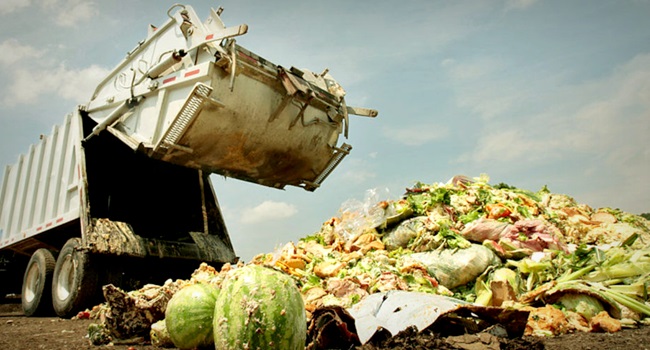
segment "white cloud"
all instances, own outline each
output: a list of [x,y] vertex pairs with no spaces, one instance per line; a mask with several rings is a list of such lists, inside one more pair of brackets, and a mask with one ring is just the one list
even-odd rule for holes
[[[614,70],[610,76],[574,88],[580,92],[572,97],[581,98],[581,106],[575,111],[566,111],[570,117],[563,137],[573,140],[572,146],[579,150],[612,155],[607,158],[610,165],[620,167],[621,172],[630,167],[638,167],[625,160],[640,157],[646,152],[647,138],[650,130],[650,76],[650,52],[636,57]],[[642,166],[650,171],[650,164],[645,162]]]
[[267,200],[255,207],[245,209],[242,214],[240,220],[242,223],[251,224],[285,219],[294,216],[298,211],[294,205],[284,202],[279,202]]
[[418,124],[402,128],[386,127],[383,130],[383,134],[388,138],[408,146],[419,146],[427,143],[445,138],[448,134],[448,128],[444,126],[431,124]]
[[77,69],[67,69],[63,64],[58,67],[51,69],[47,69],[43,67],[36,69],[30,69],[20,68],[12,72],[12,82],[6,86],[6,90],[4,94],[3,105],[13,106],[19,104],[25,104],[36,103],[42,95],[49,94],[54,94],[59,97],[79,103],[85,103],[91,96],[97,83],[109,73],[109,70],[95,65],[89,67]]
[[[50,17],[54,19],[55,24],[62,27],[74,27],[77,23],[90,21],[94,17],[99,14],[95,1],[79,0],[40,0],[40,8]],[[32,0],[2,0],[0,3],[0,15],[7,15],[31,6]]]
[[12,106],[36,103],[45,95],[51,95],[78,103],[85,103],[89,99],[97,84],[102,79],[109,73],[108,69],[95,65],[84,67],[69,68],[62,64],[56,66],[52,65],[55,61],[48,50],[25,45],[13,38],[0,42],[0,52],[5,53],[0,56],[0,72],[3,76],[4,83],[0,91],[2,95],[0,106]]
[[55,23],[60,26],[65,27],[73,27],[80,22],[88,22],[99,13],[95,3],[93,1],[77,0],[71,0],[59,1],[53,0],[55,1],[48,1],[43,5],[47,9],[55,9]]
[[[642,210],[650,193],[650,187],[645,185],[650,169],[650,150],[647,139],[650,132],[650,53],[639,55],[611,71],[609,75],[586,83],[573,85],[564,83],[554,87],[554,93],[546,95],[542,94],[534,101],[535,107],[529,109],[526,105],[535,93],[523,94],[512,100],[512,109],[523,113],[516,116],[511,113],[504,113],[507,120],[487,120],[479,131],[474,149],[463,154],[457,161],[490,168],[507,167],[549,169],[562,169],[557,176],[562,177],[561,173],[581,173],[585,181],[592,181],[599,193],[581,195],[591,203],[612,203],[614,199],[618,202],[629,204],[631,209]],[[508,90],[501,90],[500,85],[495,85],[494,94],[508,95]],[[611,187],[603,188],[602,179],[610,179]],[[536,89],[550,89],[542,83]],[[474,102],[479,104],[484,101],[478,97]]]
[[[599,82],[601,87],[600,94],[593,97],[593,101],[577,112],[575,117],[576,127],[583,136],[584,144],[580,145],[583,149],[589,149],[595,152],[602,152],[607,154],[606,160],[607,166],[614,168],[626,179],[636,184],[643,183],[650,172],[650,154],[647,141],[650,129],[650,53],[636,57],[615,71],[612,76]],[[645,195],[641,197],[647,198],[650,193],[650,188]]]
[[[544,155],[559,154],[570,155],[577,152],[595,154],[601,152],[609,154],[620,154],[609,158],[612,163],[619,163],[633,154],[637,154],[647,151],[640,145],[645,145],[650,126],[650,54],[644,54],[636,57],[614,71],[609,76],[599,80],[576,86],[565,85],[557,87],[557,93],[549,96],[546,110],[529,110],[507,126],[496,124],[492,127],[488,121],[480,134],[475,149],[468,158],[474,161],[484,162],[540,159]],[[527,103],[523,95],[510,102],[520,108]],[[507,95],[507,91],[497,89],[496,94]],[[479,98],[475,102],[479,104],[487,101]]]
[[33,47],[28,45],[24,45],[19,42],[15,39],[8,39],[0,43],[0,52],[3,52],[0,55],[0,64],[7,65],[11,65],[31,59],[36,58],[43,56],[44,52]]
[[[491,133],[484,133],[477,141],[475,151],[469,154],[464,154],[459,161],[469,161],[485,163],[496,161],[501,162],[511,162],[528,156],[537,154],[534,150],[540,147],[539,141],[529,139],[523,130],[512,128],[510,129],[498,130]],[[549,154],[545,152],[542,154]]]
[[360,184],[364,184],[368,181],[377,177],[377,173],[361,168],[349,170],[344,172],[341,176],[345,181],[349,183]]
[[0,1],[0,15],[4,15],[12,13],[22,8],[27,7],[31,5],[31,1],[29,0],[4,0]]
[[[369,181],[378,177],[377,173],[374,171],[376,155],[374,157],[372,153],[367,157],[352,157],[346,158],[342,167],[344,169],[338,169],[334,176],[342,178],[344,183],[356,185],[366,185]],[[372,162],[368,161],[373,158]]]

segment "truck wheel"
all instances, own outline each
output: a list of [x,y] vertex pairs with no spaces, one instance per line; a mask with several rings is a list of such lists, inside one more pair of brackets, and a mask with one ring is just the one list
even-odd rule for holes
[[96,273],[93,268],[89,254],[84,251],[79,249],[81,242],[80,238],[71,238],[66,243],[61,250],[57,259],[53,277],[52,290],[52,302],[54,310],[59,317],[68,318],[90,306],[97,294],[98,278]]
[[47,249],[42,248],[35,251],[28,262],[25,272],[23,280],[21,298],[23,311],[26,316],[42,315],[51,314],[52,308],[50,288],[52,281],[53,272],[55,267],[55,260],[53,254]]

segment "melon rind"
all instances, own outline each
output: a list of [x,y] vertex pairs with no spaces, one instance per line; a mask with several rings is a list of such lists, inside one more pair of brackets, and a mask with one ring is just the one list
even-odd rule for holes
[[215,303],[219,290],[216,286],[202,283],[198,283],[186,286],[174,294],[167,306],[165,314],[165,324],[170,337],[175,346],[180,349],[192,349],[211,345],[214,339],[213,334],[213,319]]
[[270,268],[257,265],[247,265],[231,272],[222,283],[221,289],[215,305],[214,316],[214,340],[216,349],[280,349],[285,350],[304,349],[306,338],[306,317],[304,303],[299,290],[294,279],[282,272]]

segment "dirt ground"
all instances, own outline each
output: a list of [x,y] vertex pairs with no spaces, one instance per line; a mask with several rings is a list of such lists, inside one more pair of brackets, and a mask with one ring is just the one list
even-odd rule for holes
[[[25,317],[22,313],[20,302],[16,299],[0,305],[0,349],[91,349],[96,350],[107,349],[122,350],[157,349],[149,344],[118,344],[103,346],[92,346],[86,337],[88,324],[95,322],[91,320],[72,320],[53,317]],[[611,334],[599,333],[583,333],[571,334],[553,338],[532,338],[518,339],[502,342],[498,345],[500,349],[564,349],[579,350],[612,349],[650,349],[650,327],[644,327],[637,329],[626,329],[620,332]],[[375,347],[364,347],[368,349],[461,349],[432,334],[416,334],[412,332],[405,332]],[[471,348],[473,349],[490,348],[486,345]],[[475,342],[474,346],[480,345]]]

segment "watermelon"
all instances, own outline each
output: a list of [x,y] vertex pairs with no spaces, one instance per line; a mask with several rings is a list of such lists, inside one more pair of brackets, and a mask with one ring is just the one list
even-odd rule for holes
[[304,349],[306,338],[306,317],[304,303],[295,281],[285,273],[269,268],[257,265],[246,265],[231,272],[223,282],[216,303],[214,313],[214,340],[216,349],[281,349],[285,350]]
[[165,323],[169,336],[176,347],[180,349],[193,349],[199,347],[208,346],[213,343],[213,317],[216,298],[219,293],[219,289],[213,285],[201,283],[186,286],[174,294],[168,303],[165,314]]

